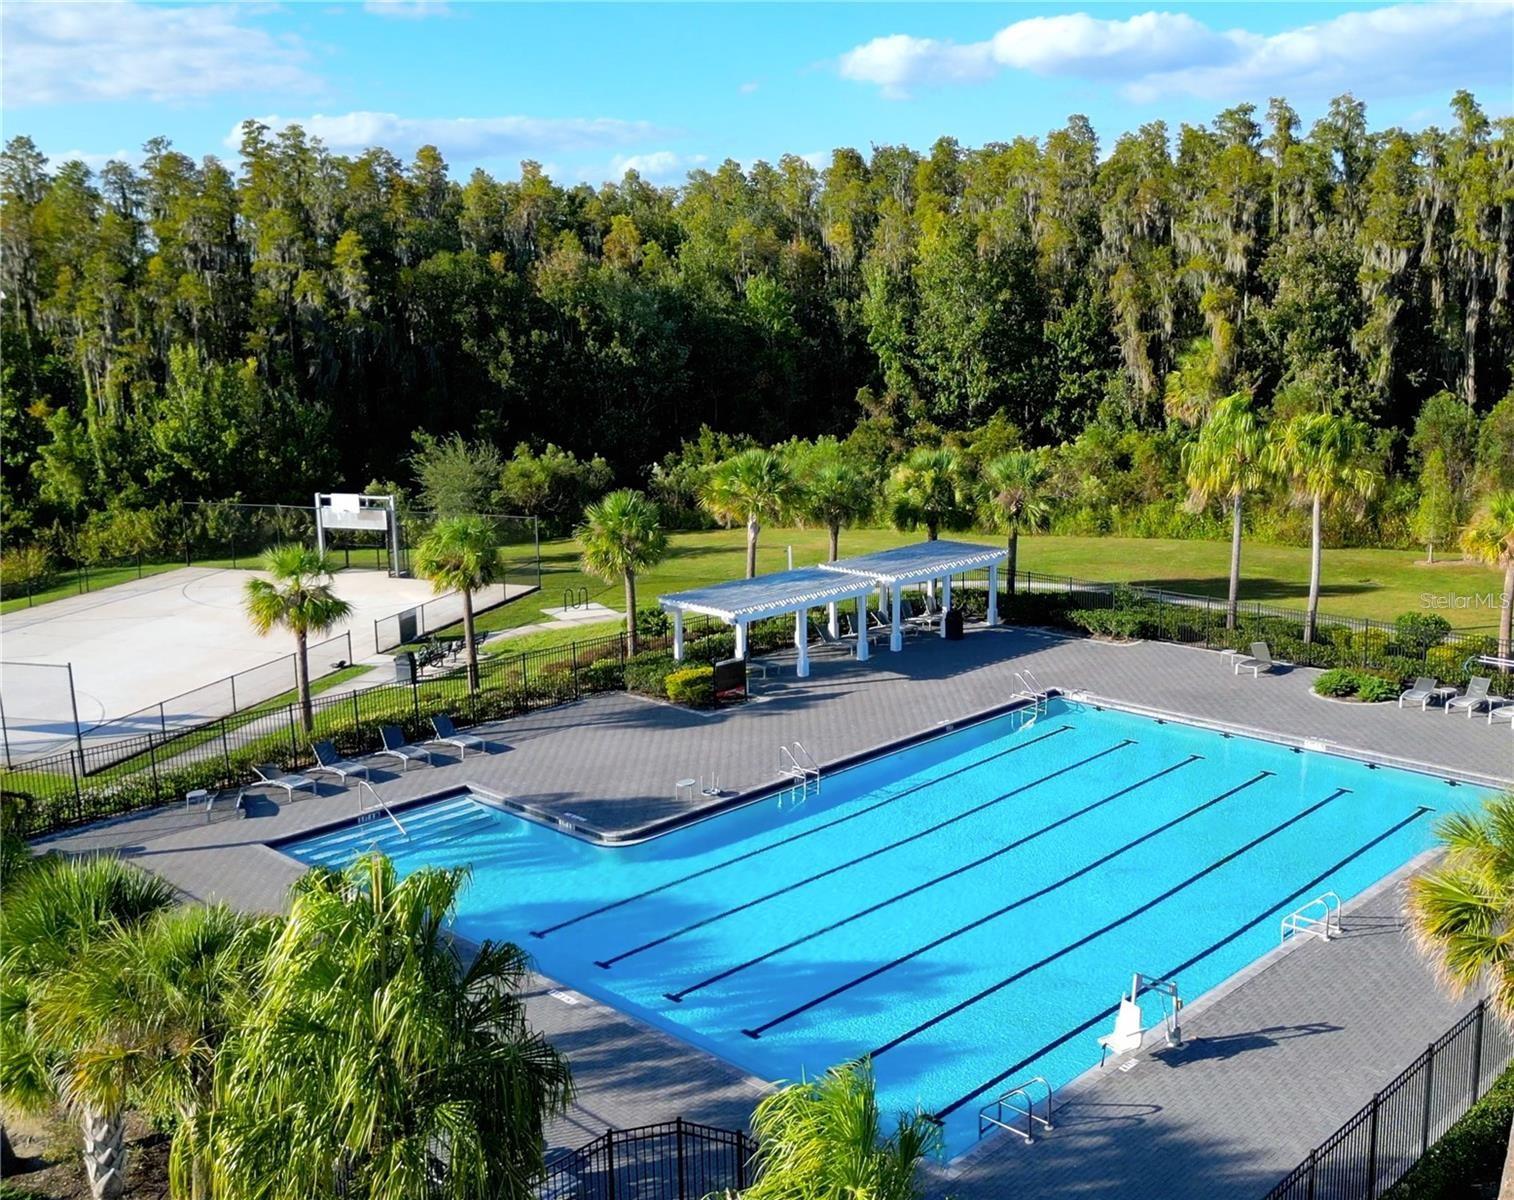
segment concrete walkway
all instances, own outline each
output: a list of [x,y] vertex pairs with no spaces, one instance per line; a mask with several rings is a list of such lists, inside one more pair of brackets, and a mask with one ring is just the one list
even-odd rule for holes
[[[777,782],[776,746],[801,739],[821,763],[831,763],[1006,702],[1017,687],[1012,672],[1029,665],[1044,683],[1210,722],[1264,729],[1278,737],[1378,758],[1409,759],[1440,772],[1514,782],[1514,748],[1507,730],[1461,716],[1327,702],[1310,694],[1313,670],[1237,679],[1219,654],[1158,643],[1116,645],[1025,630],[976,631],[960,643],[922,637],[867,664],[821,657],[807,681],[785,673],[758,685],[756,702],[710,715],[621,694],[605,695],[490,726],[491,752],[403,773],[380,769],[380,792],[391,805],[467,783],[508,795],[540,811],[623,835],[707,803],[674,798],[675,779],[718,771],[725,789],[740,793]],[[1399,897],[1392,882],[1348,908],[1342,941],[1306,944],[1258,964],[1187,1012],[1185,1052],[1138,1057],[1135,1068],[1087,1075],[1064,1092],[1056,1132],[1032,1146],[999,1137],[932,1178],[933,1194],[973,1200],[1028,1194],[1134,1199],[1261,1194],[1468,1007],[1443,995],[1398,928]],[[606,1128],[684,1117],[737,1126],[766,1086],[745,1072],[545,979],[528,1000],[532,1021],[569,1054],[579,1085],[579,1103],[551,1134],[557,1144],[576,1145]],[[320,798],[288,804],[254,794],[245,820],[167,808],[56,836],[46,844],[71,851],[114,849],[170,879],[189,896],[277,911],[300,867],[265,843],[351,818],[355,795],[328,787]]]

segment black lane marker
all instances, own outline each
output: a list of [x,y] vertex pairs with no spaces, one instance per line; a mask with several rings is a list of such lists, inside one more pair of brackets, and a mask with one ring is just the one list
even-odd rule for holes
[[739,973],[809,941],[819,937],[998,858],[1045,834],[1201,759],[1201,755],[1195,754],[1158,772],[1074,811],[986,854],[804,935],[706,978],[678,991],[663,993],[667,999],[678,1003],[686,996]]
[[875,1058],[994,994],[1158,906],[1193,884],[1318,811],[1352,789],[1337,788],[1331,795],[1308,806],[1294,815],[1124,915],[961,1001],[899,1035],[872,1051],[871,1056]]
[[734,857],[657,886],[574,916],[540,930],[531,930],[531,936],[541,938],[567,927],[744,861],[861,817],[925,788],[930,787],[1074,729],[1072,725],[1063,725],[1037,737],[956,769],[942,776],[913,786],[850,814]]
[[[1427,813],[1435,811],[1431,806],[1419,806],[1413,814],[1399,821],[1302,885],[1269,908],[1258,913],[1227,935],[1183,962],[1163,972],[1162,978],[1170,978],[1193,966],[1219,949],[1240,937],[1270,915],[1280,912],[1289,904],[1371,849],[1392,837]],[[1117,1003],[1107,1007],[1089,1019],[1030,1053],[1019,1061],[933,1114],[934,1118],[939,1121],[995,1086],[1002,1083],[1039,1058],[1089,1030],[1116,1013],[1120,1007]]]
[[746,1036],[756,1039],[768,1030],[883,974],[961,935],[990,922],[1087,874],[1117,857],[1274,774],[1270,771],[1262,771],[1248,780],[1202,803],[1091,862],[1069,875],[1005,905],[834,988],[758,1026],[741,1030]]
[[708,916],[603,960],[596,960],[596,965],[605,970],[619,962],[779,897],[925,837],[999,803],[1136,743],[1131,739],[1125,739],[1110,747],[1015,788],[1006,793],[920,831],[776,889],[735,906]]

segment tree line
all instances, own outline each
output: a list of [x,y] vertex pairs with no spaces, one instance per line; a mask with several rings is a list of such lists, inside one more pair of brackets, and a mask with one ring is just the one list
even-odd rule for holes
[[1446,129],[1371,129],[1362,103],[1343,95],[1308,130],[1286,101],[1230,107],[1205,125],[1150,123],[1104,147],[1083,116],[1045,134],[968,148],[944,137],[923,152],[898,145],[836,150],[820,168],[799,157],[695,171],[680,188],[657,187],[633,173],[600,187],[557,185],[529,161],[517,180],[455,179],[433,146],[406,163],[383,149],[337,156],[298,129],[245,123],[238,162],[196,161],[154,138],[138,166],[48,162],[25,136],[0,153],[3,529],[7,545],[28,544],[95,511],[197,499],[302,502],[313,490],[414,477],[415,433],[439,443],[458,433],[496,449],[503,479],[511,450],[602,463],[603,483],[648,484],[683,441],[853,435],[897,458],[996,423],[1028,447],[1062,447],[1067,485],[1062,520],[1088,531],[1193,532],[1169,502],[1188,429],[1221,397],[1244,391],[1264,410],[1339,412],[1364,421],[1397,488],[1383,489],[1372,538],[1404,541],[1427,489],[1455,523],[1468,515],[1468,446],[1434,459],[1408,436],[1433,400],[1476,428],[1509,389],[1514,347],[1508,291],[1514,224],[1510,121],[1488,119],[1470,93],[1456,93]]

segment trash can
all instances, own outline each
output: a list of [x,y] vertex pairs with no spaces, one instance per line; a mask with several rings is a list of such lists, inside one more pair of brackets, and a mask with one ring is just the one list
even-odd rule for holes
[[961,640],[964,636],[964,620],[961,608],[955,606],[947,610],[944,617],[945,629],[945,636],[947,640]]
[[412,651],[404,651],[394,656],[395,672],[395,682],[405,684],[414,683],[416,676],[415,656]]

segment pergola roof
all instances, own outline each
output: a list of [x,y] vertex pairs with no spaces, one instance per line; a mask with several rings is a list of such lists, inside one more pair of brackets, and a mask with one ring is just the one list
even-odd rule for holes
[[731,623],[771,616],[862,594],[874,587],[877,581],[852,574],[811,567],[762,575],[751,579],[735,580],[659,597],[659,604],[665,609],[706,614]]
[[874,583],[901,584],[937,578],[990,565],[1002,559],[1006,552],[1004,548],[947,540],[936,540],[910,544],[826,564],[820,569],[867,579]]

